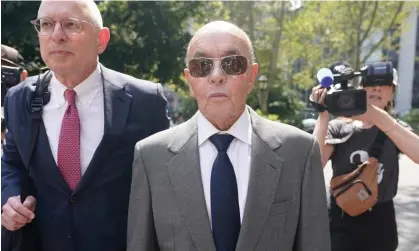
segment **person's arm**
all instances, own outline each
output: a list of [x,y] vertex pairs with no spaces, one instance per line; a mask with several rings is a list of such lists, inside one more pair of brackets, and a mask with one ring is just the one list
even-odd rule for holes
[[371,120],[379,129],[387,134],[387,136],[391,139],[401,152],[407,155],[414,162],[419,164],[419,136],[414,133],[401,125],[392,117],[385,111],[376,107],[372,106],[370,114]]
[[170,120],[168,114],[168,109],[167,107],[168,103],[163,93],[162,86],[161,84],[157,83],[157,92],[155,105],[152,110],[154,114],[154,126],[152,129],[152,134],[168,129],[170,126]]
[[321,156],[321,161],[323,169],[326,165],[332,154],[334,150],[333,145],[327,144],[325,142],[326,137],[328,129],[329,119],[330,115],[326,110],[325,112],[319,113],[319,114],[313,133],[313,135],[317,140],[319,144]]
[[20,199],[22,180],[26,179],[27,174],[19,152],[15,143],[11,129],[8,124],[9,113],[8,104],[8,96],[6,96],[4,106],[6,129],[5,139],[3,142],[2,149],[3,153],[1,159],[1,185],[2,191],[1,195],[2,209],[2,225],[7,229],[11,231],[19,229],[32,220],[35,216],[33,212],[35,209],[36,201],[34,197],[28,196],[23,204]]
[[319,250],[324,251],[331,251],[328,212],[327,205],[325,183],[323,172],[321,166],[321,159],[319,145],[315,139],[307,159],[302,182],[300,201],[300,211],[296,237],[294,244],[293,251]]
[[[322,111],[324,112],[319,112],[319,115],[316,121],[316,124],[313,132],[313,136],[317,139],[320,149],[322,167],[325,167],[332,154],[334,149],[333,145],[325,144],[326,134],[327,136],[328,127],[330,116],[327,111]],[[313,101],[320,104],[324,104],[324,100],[326,95],[327,90],[319,87],[321,86],[317,86],[312,89],[312,94],[311,96]]]
[[127,251],[145,250],[150,251],[155,251],[159,250],[158,244],[155,231],[151,199],[151,193],[147,174],[141,153],[141,144],[139,141],[135,148],[135,154],[132,169],[132,175],[131,190],[130,194],[128,216],[127,239]]

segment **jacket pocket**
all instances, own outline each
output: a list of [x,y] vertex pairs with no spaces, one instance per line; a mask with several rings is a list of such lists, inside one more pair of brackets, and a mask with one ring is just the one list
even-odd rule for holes
[[284,201],[272,204],[270,212],[270,215],[280,215],[288,213],[291,209],[293,205],[293,200],[287,200],[289,201]]

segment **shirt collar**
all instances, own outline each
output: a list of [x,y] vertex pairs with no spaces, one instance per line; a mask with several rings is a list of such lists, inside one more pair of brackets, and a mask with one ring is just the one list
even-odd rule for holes
[[[99,64],[98,64],[97,68],[84,80],[74,88],[74,89],[77,94],[77,98],[81,103],[81,104],[87,108],[89,107],[94,99],[98,93],[102,88],[101,70]],[[65,104],[65,100],[64,93],[68,88],[64,85],[56,78],[54,72],[50,83],[51,98],[54,104],[57,104],[59,107]]]
[[207,139],[213,135],[218,133],[223,134],[229,134],[233,136],[246,144],[251,145],[251,137],[252,133],[250,115],[247,107],[237,121],[233,124],[231,128],[226,131],[220,131],[215,127],[204,117],[202,113],[198,111],[197,117],[198,137],[198,145],[201,146]]

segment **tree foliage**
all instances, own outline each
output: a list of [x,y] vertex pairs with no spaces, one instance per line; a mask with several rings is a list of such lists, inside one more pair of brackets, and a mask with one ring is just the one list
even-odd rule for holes
[[[278,115],[281,120],[294,121],[305,102],[304,91],[315,85],[315,74],[319,68],[326,67],[336,60],[347,60],[357,69],[366,62],[371,55],[377,55],[383,59],[390,59],[398,49],[400,34],[411,27],[404,26],[403,22],[418,2],[389,1],[342,1],[332,2],[304,1],[300,9],[293,8],[293,1],[161,1],[157,2],[141,1],[99,1],[105,25],[111,29],[111,39],[107,49],[100,57],[101,62],[113,69],[141,78],[148,79],[167,84],[185,98],[181,108],[188,114],[193,114],[196,109],[193,98],[188,98],[188,89],[183,76],[185,49],[193,33],[205,23],[216,20],[224,20],[233,22],[245,30],[253,42],[260,75],[266,76],[267,82],[263,85],[257,80],[254,90],[248,98],[248,104],[266,115],[272,113]],[[2,42],[18,49],[27,60],[42,63],[39,55],[37,35],[29,21],[36,17],[39,2],[27,1],[2,1]]]
[[110,27],[111,33],[111,40],[107,49],[101,57],[101,61],[105,64],[114,69],[141,78],[148,79],[164,83],[174,83],[181,85],[185,84],[181,77],[183,73],[184,65],[185,46],[191,38],[186,21],[190,17],[195,14],[201,2],[185,2],[163,1],[158,2],[138,1],[130,1],[126,2],[116,1],[106,1],[100,5],[105,24]]
[[39,45],[36,31],[30,21],[36,18],[40,2],[36,1],[1,1],[1,16],[2,44],[8,45],[17,49],[27,62],[35,62],[41,65],[42,63],[39,52]]
[[[306,2],[293,21],[286,24],[284,32],[287,34],[281,42],[288,45],[291,50],[284,51],[284,59],[298,62],[298,74],[290,74],[290,81],[302,86],[311,85],[314,73],[323,66],[327,66],[337,60],[346,60],[357,70],[367,62],[368,58],[375,53],[379,54],[382,60],[392,60],[383,52],[397,51],[399,46],[398,40],[403,29],[409,28],[401,25],[412,9],[411,3],[401,2],[363,1],[365,2]],[[293,68],[288,71],[292,73]]]

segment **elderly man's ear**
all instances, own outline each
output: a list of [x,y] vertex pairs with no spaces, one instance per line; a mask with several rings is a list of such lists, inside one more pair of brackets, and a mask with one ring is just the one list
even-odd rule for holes
[[110,40],[110,30],[106,27],[105,27],[100,30],[99,35],[97,42],[98,48],[98,54],[102,54],[105,50]]
[[249,81],[248,86],[249,87],[248,89],[248,93],[249,95],[252,90],[254,86],[254,84],[256,80],[256,78],[258,74],[258,65],[257,63],[253,63],[252,66],[252,74],[251,81]]

